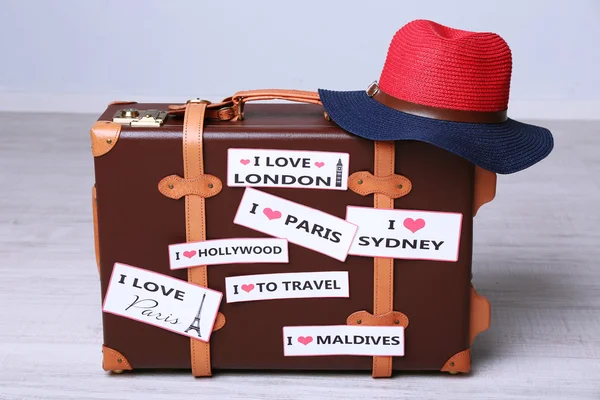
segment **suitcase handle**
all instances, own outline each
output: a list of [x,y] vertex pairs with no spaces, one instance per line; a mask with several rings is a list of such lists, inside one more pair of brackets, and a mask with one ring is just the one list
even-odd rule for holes
[[295,90],[273,89],[265,89],[261,90],[257,90],[241,91],[234,94],[231,99],[234,105],[236,112],[237,121],[244,119],[244,104],[251,101],[270,100],[284,100],[296,102],[321,105],[322,104],[318,92]]
[[[254,101],[275,100],[284,100],[305,103],[321,105],[320,97],[318,92],[278,89],[264,89],[258,90],[240,91],[218,103],[212,103],[206,100],[196,99],[187,102],[203,102],[207,104],[206,111],[206,118],[224,121],[239,121],[244,119],[244,106],[246,102]],[[179,115],[185,113],[187,103],[179,105],[169,105],[169,114],[174,115]]]

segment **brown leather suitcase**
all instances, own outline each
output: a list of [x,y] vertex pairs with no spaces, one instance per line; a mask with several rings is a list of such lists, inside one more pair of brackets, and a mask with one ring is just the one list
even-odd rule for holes
[[[350,135],[327,118],[315,92],[253,91],[240,93],[215,105],[197,101],[179,106],[117,102],[110,105],[90,130],[95,163],[94,210],[96,248],[103,300],[115,262],[127,264],[187,281],[194,273],[169,268],[167,246],[189,240],[189,225],[199,223],[186,216],[186,203],[202,198],[205,239],[269,236],[232,222],[245,189],[227,186],[227,153],[229,148],[283,149],[350,153],[349,190],[315,190],[294,188],[259,188],[263,191],[345,219],[347,206],[374,207],[377,199],[397,209],[452,212],[463,214],[458,261],[452,262],[348,256],[344,262],[294,244],[289,244],[289,264],[236,264],[199,267],[198,271],[205,271],[209,288],[225,293],[225,277],[284,272],[348,271],[351,291],[349,298],[310,298],[228,303],[223,300],[209,344],[198,347],[203,355],[193,354],[195,340],[157,327],[103,312],[104,343],[103,369],[117,372],[149,368],[194,369],[194,375],[209,375],[214,370],[373,370],[374,376],[388,376],[392,370],[439,370],[453,373],[470,371],[470,346],[475,336],[489,326],[490,302],[476,293],[471,284],[473,217],[480,206],[494,198],[496,175],[435,146],[415,141],[375,142]],[[344,325],[349,324],[405,326],[405,355],[396,357],[344,356],[284,357],[282,346],[282,326]],[[199,196],[197,186],[186,176],[183,151],[198,155],[204,172],[221,181]],[[314,104],[250,104],[244,107],[245,102],[276,98]],[[203,145],[184,139],[184,129],[195,129]],[[392,157],[389,172],[375,161],[379,157]],[[182,177],[175,188],[163,179],[175,175]],[[393,307],[387,310],[376,296],[385,296]],[[399,189],[397,182],[405,182],[413,187]]]

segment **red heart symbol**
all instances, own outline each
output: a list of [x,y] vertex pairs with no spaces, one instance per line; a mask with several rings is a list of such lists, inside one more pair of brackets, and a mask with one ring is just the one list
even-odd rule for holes
[[254,284],[244,284],[241,286],[242,290],[246,291],[248,293],[254,289]]
[[312,336],[308,336],[304,337],[305,336],[301,336],[296,340],[301,343],[305,345],[307,345],[313,341],[313,337]]
[[265,208],[263,211],[264,215],[270,220],[281,218],[282,215],[280,211],[273,210],[270,208]]
[[240,162],[244,165],[248,165],[250,162],[250,160],[248,159],[241,159]]
[[326,164],[323,162],[315,162],[315,166],[319,168],[323,167]]
[[185,257],[190,258],[191,258],[196,255],[196,251],[194,250],[190,250],[192,251],[184,251],[183,254]]
[[425,227],[425,222],[424,220],[420,218],[416,220],[414,220],[411,218],[406,218],[403,223],[403,225],[413,233],[414,233],[421,229]]

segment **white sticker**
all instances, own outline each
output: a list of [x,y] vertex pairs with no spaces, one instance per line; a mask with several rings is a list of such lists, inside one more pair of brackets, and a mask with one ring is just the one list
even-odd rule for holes
[[339,325],[335,326],[288,326],[283,328],[283,340],[284,356],[317,356],[340,355],[381,356],[404,356],[404,328],[399,326],[364,326]]
[[247,186],[264,187],[313,188],[317,189],[346,190],[347,186],[349,162],[349,153],[343,153],[311,151],[231,148],[228,152],[228,187],[243,187]]
[[276,274],[265,274],[229,277],[225,277],[227,303],[277,299],[298,298],[318,298],[341,297],[349,297],[348,271],[330,271],[328,272],[286,273]]
[[115,263],[103,306],[103,311],[148,324],[205,342],[209,341],[222,297],[222,293],[185,282],[181,280],[157,273],[119,263]]
[[288,243],[286,239],[263,238],[233,238],[229,239],[210,240],[199,242],[191,242],[169,245],[169,253],[170,267],[172,270],[204,265],[230,264],[243,263],[288,263]]
[[288,241],[326,255],[341,261],[345,260],[357,229],[355,225],[342,219],[312,208],[251,188],[246,188],[235,217],[234,223],[277,237],[287,239]]
[[349,254],[372,257],[386,257],[404,259],[414,259],[457,262],[458,258],[462,221],[462,214],[458,213],[405,210],[393,210],[348,206],[346,219],[359,227]]

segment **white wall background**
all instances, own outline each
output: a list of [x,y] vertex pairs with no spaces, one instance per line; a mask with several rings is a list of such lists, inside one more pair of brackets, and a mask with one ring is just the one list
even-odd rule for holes
[[600,118],[600,0],[429,0],[407,1],[360,0],[356,1],[298,0],[127,1],[109,0],[0,0],[0,109],[17,110],[100,112],[110,100],[152,100],[182,102],[191,97],[201,97],[216,100],[240,90],[274,87],[314,90],[319,87],[335,89],[361,89],[379,76],[391,38],[397,29],[412,19],[426,18],[460,29],[498,32],[510,44],[514,63],[509,115],[518,118]]

